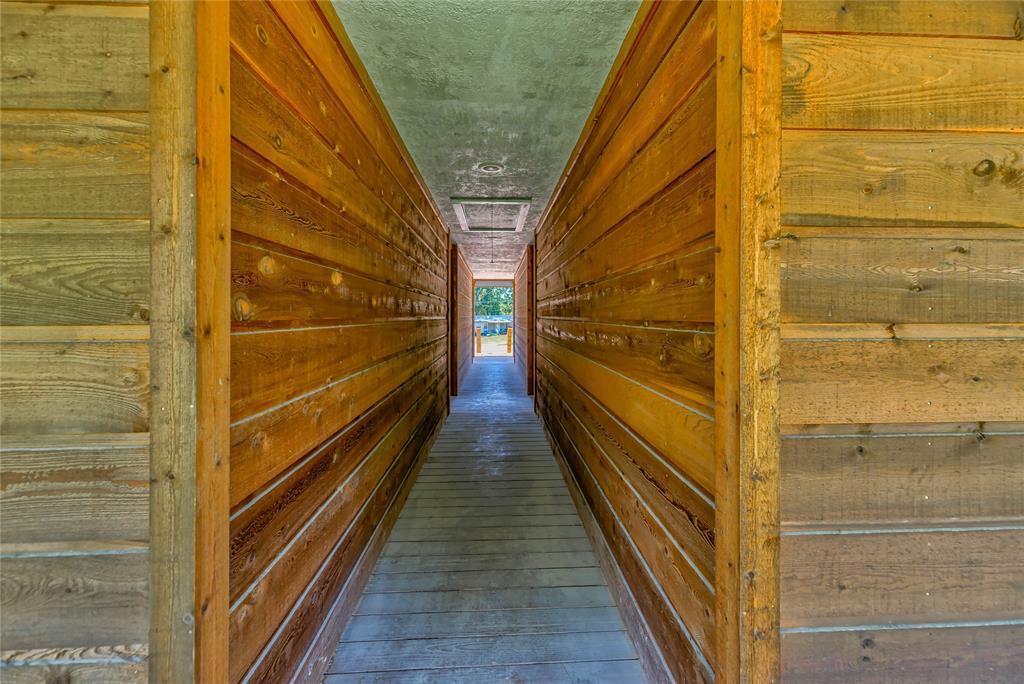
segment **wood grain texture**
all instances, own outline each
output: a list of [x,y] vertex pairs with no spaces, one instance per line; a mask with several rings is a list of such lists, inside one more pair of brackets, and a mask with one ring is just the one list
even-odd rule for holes
[[145,6],[112,7],[92,4],[54,3],[50,5],[6,1],[2,6],[2,39],[6,47],[2,58],[2,86],[0,90],[4,108],[21,109],[60,109],[146,111],[149,103],[148,66],[149,12]]
[[419,400],[428,390],[432,390],[440,376],[436,367],[401,386],[379,404],[366,412],[339,435],[326,442],[313,455],[263,493],[260,498],[234,515],[231,522],[232,540],[231,565],[232,598],[236,598],[275,557],[291,539],[293,532],[309,519],[333,492],[339,482],[347,482],[354,471],[363,466],[363,460],[379,446],[381,440],[388,436],[411,402]]
[[567,351],[546,337],[539,337],[538,353],[548,362],[562,369],[621,420],[627,424],[671,464],[686,474],[707,491],[714,492],[713,461],[713,420],[687,406],[668,400],[639,383],[627,379],[597,364],[583,356]]
[[[599,198],[591,205],[581,219],[573,224],[572,230],[596,237],[617,223],[653,196],[662,188],[714,151],[714,127],[708,124],[714,120],[715,98],[715,81],[713,75],[702,81],[698,89],[675,112],[658,112],[667,117],[658,131],[638,154],[632,158],[628,167],[611,181]],[[544,267],[537,273],[546,275],[560,263],[565,241],[544,252]]]
[[1024,393],[1024,341],[1018,339],[952,340],[788,341],[782,345],[782,375],[780,397],[780,418],[782,423],[889,423],[1017,420],[1020,416],[1020,402],[1007,401]]
[[656,577],[674,612],[679,615],[686,628],[690,640],[696,643],[702,651],[709,650],[714,638],[713,612],[710,607],[713,602],[713,592],[709,589],[714,576],[707,571],[713,564],[713,555],[706,542],[693,545],[693,538],[682,531],[674,542],[665,543],[663,538],[668,536],[649,507],[632,504],[631,499],[639,497],[627,482],[637,474],[631,472],[627,474],[616,467],[590,436],[581,422],[568,410],[557,392],[549,391],[546,397],[549,409],[554,413],[573,444],[591,476],[607,495],[615,516]]
[[[302,598],[306,588],[315,581],[318,570],[342,543],[353,521],[363,514],[363,504],[371,501],[370,513],[361,525],[372,527],[402,480],[421,444],[439,420],[437,394],[428,394],[397,422],[392,432],[368,457],[365,463],[341,491],[335,491],[287,549],[263,568],[262,573],[233,604],[231,618],[231,678],[236,680],[243,676],[293,605]],[[351,548],[350,553],[362,552],[362,544]]]
[[[538,297],[545,299],[568,288],[591,284],[627,270],[657,262],[673,254],[680,242],[692,244],[713,234],[713,204],[709,199],[714,193],[714,164],[712,155],[617,225],[590,243],[585,243],[586,237],[573,230],[565,239],[565,251],[571,255],[555,270],[538,280]],[[628,260],[623,258],[624,253],[630,255]]]
[[531,244],[527,246],[514,274],[514,321],[513,354],[527,394],[532,395],[534,391],[536,330],[536,318],[535,246]]
[[[633,550],[628,532],[617,519],[610,506],[609,500],[589,471],[566,431],[553,413],[549,412],[547,391],[539,391],[537,395],[540,404],[539,411],[547,426],[552,424],[558,431],[548,428],[553,444],[579,488],[586,506],[592,513],[604,539],[618,564],[643,621],[652,637],[652,644],[638,643],[637,649],[650,660],[643,668],[649,672],[665,672],[659,679],[701,682],[709,679],[708,665],[695,657],[698,650],[661,588],[659,583],[637,552]],[[681,636],[676,642],[659,642],[659,635],[672,630]],[[545,377],[542,373],[537,380],[542,383]]]
[[5,544],[61,541],[74,542],[102,539],[115,539],[145,542],[149,535],[148,507],[149,491],[149,439],[146,433],[131,434],[71,435],[43,435],[27,437],[3,436],[0,457],[0,515],[3,519],[3,539]]
[[[143,342],[74,341],[70,342],[23,342],[5,345],[0,364],[2,375],[0,390],[4,408],[1,425],[4,434],[147,432],[149,428],[149,411],[148,391],[150,372],[149,345]],[[58,413],[47,409],[55,403],[63,408]]]
[[234,320],[246,327],[303,327],[399,319],[444,318],[444,301],[437,297],[399,288],[357,275],[345,273],[327,265],[290,256],[277,250],[252,245],[237,235],[232,247],[232,299]]
[[313,191],[237,142],[233,147],[232,170],[232,221],[234,230],[267,243],[280,245],[302,255],[312,255],[324,262],[335,264],[342,270],[413,289],[424,288],[431,294],[445,296],[444,283],[436,274],[399,250],[385,238],[351,220],[342,209],[326,202]]
[[[339,381],[348,376],[372,365],[374,360],[393,356],[409,348],[422,345],[445,336],[444,322],[440,320],[409,320],[383,324],[355,324],[346,326],[279,331],[255,334],[237,335],[232,338],[232,375],[234,379],[232,397],[232,419],[239,421],[287,400]],[[306,354],[309,349],[323,350],[318,354]]]
[[[390,501],[380,522],[364,543],[359,543],[364,537],[357,538],[346,553],[336,557],[331,569],[345,567],[344,562],[352,562],[356,549],[363,549],[349,572],[348,578],[340,588],[322,628],[308,647],[295,671],[307,681],[317,681],[329,669],[337,643],[356,610],[364,588],[385,544],[390,530],[401,510],[404,502],[414,484],[417,472],[430,449],[431,437],[421,446],[413,464],[396,494]],[[294,637],[308,631],[316,623],[308,619],[297,623],[298,628],[287,633],[290,639],[284,642],[284,647],[277,646],[274,659],[264,659],[272,665],[292,666],[294,662],[289,662],[289,642],[296,643],[302,641]],[[312,610],[324,610],[320,605],[313,605]],[[262,671],[272,672],[273,668],[265,666]]]
[[593,442],[597,449],[593,452],[602,454],[608,468],[618,470],[636,492],[646,507],[655,513],[669,531],[667,536],[683,549],[689,562],[703,578],[698,581],[711,581],[714,573],[714,509],[709,495],[658,456],[633,432],[614,418],[608,411],[589,396],[562,371],[549,366],[546,380],[561,401],[573,406],[573,419],[588,433],[583,442]]
[[1018,680],[1024,664],[1024,629],[1019,625],[977,627],[880,629],[869,627],[853,630],[810,633],[788,633],[783,635],[782,652],[786,665],[786,680],[796,682],[820,682],[821,672],[828,672],[829,681],[839,684],[888,684],[896,680],[908,684],[956,684],[969,681],[982,681],[993,684],[1012,684]]
[[539,318],[563,318],[625,323],[648,326],[668,327],[691,323],[711,323],[714,319],[713,297],[714,287],[714,248],[707,239],[702,243],[677,249],[672,256],[664,261],[618,276],[570,289],[538,302],[537,309]]
[[448,382],[448,235],[437,212],[331,7],[313,2],[260,2],[230,4],[231,156],[231,432],[229,592],[231,596],[228,681],[315,678],[323,671],[391,523],[393,503],[443,415]]
[[450,249],[449,333],[449,349],[451,386],[450,391],[452,396],[456,396],[475,359],[474,346],[475,295],[473,274],[458,245],[452,245]]
[[138,545],[128,553],[67,555],[11,556],[3,557],[4,575],[2,590],[5,618],[1,628],[5,652],[50,648],[69,648],[146,643],[148,630],[148,561],[145,545]]
[[1018,94],[1024,84],[1024,51],[1018,41],[908,36],[876,36],[797,33],[784,37],[782,124],[794,128],[1019,131],[1024,127],[1024,107]]
[[714,72],[717,23],[715,3],[647,3],[642,6],[539,227],[536,240],[537,306],[537,405],[547,428],[581,487],[585,504],[594,508],[594,531],[607,537],[611,559],[606,566],[621,568],[623,590],[634,594],[636,608],[622,611],[626,621],[647,623],[631,629],[648,674],[658,680],[700,681],[714,676],[714,428],[715,158],[717,77]]
[[[35,684],[48,681],[70,681],[83,684],[107,684],[112,681],[123,683],[142,684],[148,681],[148,669],[144,660],[144,649],[137,649],[130,659],[122,657],[119,652],[124,651],[131,652],[131,649],[60,649],[56,650],[41,650],[31,655],[58,658],[67,658],[69,654],[75,656],[82,654],[82,663],[47,664],[43,665],[24,665],[12,664],[4,669],[5,682],[13,684]],[[106,661],[102,657],[109,650],[118,654]],[[97,651],[101,659],[96,661]],[[139,650],[143,651],[143,655],[136,654]]]
[[0,260],[3,271],[1,325],[105,325],[146,323],[149,318],[149,224],[143,220],[37,219],[6,219],[0,231],[4,247]]
[[29,111],[9,110],[4,112],[2,127],[3,139],[0,145],[0,168],[3,172],[0,181],[0,211],[5,217],[90,218],[146,218],[149,214],[149,116],[144,113],[111,113],[84,111]]
[[231,497],[233,507],[259,490],[275,476],[337,432],[390,392],[395,384],[401,384],[428,365],[438,362],[443,353],[443,340],[405,352],[375,365],[341,382],[326,386],[307,396],[291,401],[232,427]]
[[[500,510],[496,516],[423,517],[411,500],[398,517],[384,553],[366,587],[350,624],[327,672],[357,674],[373,679],[394,676],[413,681],[443,678],[491,664],[607,661],[612,658],[635,662],[635,657],[573,506],[567,503],[564,513],[552,513],[538,505],[530,515],[512,515]],[[485,477],[488,487],[511,481],[520,485],[541,484],[555,488],[566,502],[570,498],[549,450],[529,446],[531,440],[505,441],[501,434],[511,431],[543,441],[543,434],[511,358],[485,357],[473,365],[461,394],[452,401],[451,421],[444,426],[411,492],[414,497],[425,487],[450,494],[466,477]],[[498,460],[482,475],[473,449],[480,446]],[[558,549],[529,551],[525,544],[560,544]],[[501,403],[502,422],[492,420],[495,403]],[[618,670],[603,666],[595,671],[608,676]],[[451,456],[452,445],[465,446],[458,456]],[[539,645],[554,640],[551,649]],[[498,504],[506,499],[491,496]]]
[[149,8],[138,4],[5,2],[0,5],[0,101],[0,240],[0,326],[3,350],[0,356],[0,489],[2,604],[0,679],[7,681],[142,681],[146,679],[150,620],[150,389],[153,382],[151,357],[150,226]]
[[787,31],[834,33],[869,33],[977,37],[1019,39],[1023,36],[1019,19],[1023,10],[1020,0],[949,0],[939,3],[933,3],[926,0],[901,0],[895,3],[888,0],[860,0],[848,3],[841,0],[802,0],[784,3],[783,21]]
[[315,191],[336,206],[342,207],[353,220],[382,235],[392,235],[399,249],[430,268],[440,276],[444,267],[437,255],[439,240],[431,231],[425,236],[407,226],[374,191],[363,183],[358,172],[347,165],[334,151],[334,146],[316,135],[307,125],[236,53],[232,55],[232,135],[273,164],[282,167],[292,176]]
[[1024,319],[1024,303],[1017,295],[1024,286],[1024,240],[972,240],[967,231],[961,238],[931,239],[906,235],[890,238],[819,238],[786,240],[782,252],[783,323],[809,321],[916,323],[1018,322]]
[[538,323],[538,334],[556,341],[571,351],[596,361],[613,370],[630,376],[682,403],[696,407],[710,414],[713,410],[713,331],[700,329],[708,326],[694,326],[697,330],[653,329],[641,326],[607,324],[598,322],[543,319]]
[[1013,681],[1019,677],[1021,590],[1009,577],[1017,565],[1024,508],[1020,478],[1022,391],[1020,333],[1024,284],[1020,272],[1022,205],[1019,81],[1023,6],[1019,1],[925,3],[924,1],[784,2],[782,217],[782,291],[781,418],[786,433],[781,458],[783,669],[785,681],[884,682]]
[[408,190],[395,178],[363,135],[330,84],[302,52],[299,44],[271,6],[263,2],[249,2],[232,5],[231,20],[235,27],[232,33],[232,48],[249,64],[256,65],[263,79],[275,87],[276,95],[298,112],[368,188],[386,203],[391,212],[402,219],[404,225],[416,233],[430,237],[431,249],[436,256],[443,257],[443,246],[437,240],[443,234],[437,230],[436,214],[426,209],[429,205],[414,185],[411,197]]
[[[646,50],[620,50],[556,187],[552,200],[542,216],[539,225],[547,224],[558,218],[568,202],[574,197],[576,189],[587,177],[588,171],[606,148],[611,137],[620,127],[623,118],[635,103],[637,97],[661,62],[677,36],[697,7],[698,2],[687,1],[672,3],[646,3],[641,6],[623,42],[625,46],[642,42],[653,47]],[[537,250],[546,253],[556,241],[562,238],[562,233],[553,231],[549,234],[538,235]]]
[[597,561],[604,572],[612,596],[619,611],[626,630],[638,652],[640,667],[647,681],[657,683],[670,681],[670,670],[659,648],[648,623],[640,609],[640,605],[626,581],[625,576],[600,528],[598,520],[589,506],[581,487],[567,460],[552,441],[552,447],[570,493],[571,498],[592,544]]
[[715,396],[716,578],[717,673],[723,682],[779,681],[778,583],[779,469],[779,397],[778,376],[780,287],[778,253],[770,247],[778,238],[781,204],[778,180],[780,171],[781,2],[718,3],[718,72],[720,76],[717,107],[716,180]]
[[198,681],[222,681],[227,674],[229,645],[225,636],[228,627],[230,535],[228,525],[230,510],[229,439],[231,364],[230,328],[231,270],[231,185],[232,171],[230,129],[229,5],[204,0],[196,6],[196,105],[197,149],[196,196],[197,200],[196,301],[197,358],[196,363],[196,528],[195,532],[196,584],[192,607],[196,616],[195,639],[196,677]]
[[[578,186],[569,198],[563,213],[553,225],[554,231],[564,233],[564,240],[578,241],[582,238],[593,238],[600,225],[590,222],[589,228],[573,225],[587,213],[597,208],[589,205],[601,202],[600,195],[615,187],[615,178],[621,173],[636,173],[636,164],[641,164],[651,155],[661,154],[658,137],[672,133],[672,128],[661,130],[666,123],[663,116],[651,116],[651,112],[673,112],[680,107],[686,115],[688,103],[695,90],[703,87],[714,58],[715,32],[712,5],[701,5],[685,21],[681,30],[654,73],[645,81],[637,79],[631,85],[643,88],[618,125],[613,136],[587,171],[577,170]],[[659,19],[667,12],[676,12],[680,15],[689,14],[691,8],[684,2],[680,8],[659,9]],[[567,243],[554,250],[555,254],[572,253]],[[666,25],[661,28],[670,36],[674,28]],[[552,268],[560,261],[556,255],[548,268]],[[658,187],[643,189],[642,197]],[[663,47],[659,46],[650,50],[653,55]]]
[[1024,435],[974,432],[934,432],[924,435],[838,435],[785,439],[782,452],[782,518],[787,526],[821,528],[1012,520],[1024,517],[1024,475],[1019,467],[1024,446]]
[[315,3],[274,3],[273,8],[286,24],[307,55],[338,95],[363,134],[391,172],[407,189],[408,196],[418,205],[440,242],[444,242],[447,229],[415,165],[344,29],[336,13]]
[[1019,210],[1024,184],[1024,158],[1020,153],[1020,136],[1009,133],[948,133],[936,138],[903,131],[878,131],[869,136],[853,131],[830,131],[786,130],[783,134],[783,161],[781,173],[782,221],[790,225],[852,225],[924,226],[961,225],[969,227],[1023,227],[1024,221]]
[[1014,620],[1024,607],[1017,580],[1024,557],[1024,528],[972,527],[968,525],[948,532],[941,527],[934,532],[927,530],[886,533],[789,535],[783,537],[782,552],[787,570],[782,579],[782,626],[825,626],[838,624],[923,623],[936,622]]

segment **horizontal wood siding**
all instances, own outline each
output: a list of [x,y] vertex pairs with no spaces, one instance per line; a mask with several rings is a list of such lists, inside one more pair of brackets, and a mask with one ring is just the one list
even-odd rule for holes
[[534,387],[535,359],[534,360],[536,325],[534,316],[535,312],[535,288],[534,245],[527,246],[514,274],[514,309],[513,354],[518,373],[523,380],[527,394],[534,394]]
[[474,350],[475,339],[474,322],[475,318],[474,311],[475,302],[474,277],[469,265],[458,245],[452,245],[450,260],[451,293],[450,326],[451,346],[449,351],[452,366],[451,375],[451,395],[457,395],[471,367],[475,357]]
[[623,610],[649,675],[657,680],[713,681],[715,668],[714,341],[715,250],[715,3],[672,2],[643,5],[538,230],[536,252],[536,377],[539,411],[606,543],[636,605]]
[[784,680],[796,682],[1017,682],[1024,667],[1024,594],[1018,572],[1024,561],[1024,307],[1024,104],[1020,96],[1024,66],[1020,2],[788,2],[784,3],[783,76],[781,421],[783,425],[781,500],[781,617]]
[[4,406],[0,430],[0,567],[2,571],[0,642],[0,681],[143,681],[146,677],[149,633],[150,308],[149,11],[144,3],[0,2],[2,40],[0,200],[0,271],[0,402]]
[[318,679],[363,586],[409,480],[444,415],[447,389],[448,235],[333,11],[317,2],[232,2],[230,16],[232,116],[232,276],[229,679],[275,681]]

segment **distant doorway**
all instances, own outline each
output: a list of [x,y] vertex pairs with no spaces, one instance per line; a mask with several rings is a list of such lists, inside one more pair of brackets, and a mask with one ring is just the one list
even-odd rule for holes
[[514,296],[512,287],[502,286],[476,286],[474,296],[474,347],[476,356],[512,356],[513,317]]

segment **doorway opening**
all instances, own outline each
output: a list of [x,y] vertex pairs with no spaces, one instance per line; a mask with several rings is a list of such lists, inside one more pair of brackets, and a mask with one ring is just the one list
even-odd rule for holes
[[476,356],[512,356],[513,344],[513,332],[514,288],[507,284],[483,284],[477,283],[474,289],[474,347]]

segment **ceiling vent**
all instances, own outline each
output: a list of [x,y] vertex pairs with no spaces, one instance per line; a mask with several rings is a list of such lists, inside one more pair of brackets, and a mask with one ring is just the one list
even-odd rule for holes
[[523,230],[528,212],[533,198],[505,198],[487,197],[479,198],[451,197],[452,205],[462,230],[468,232],[518,232]]

